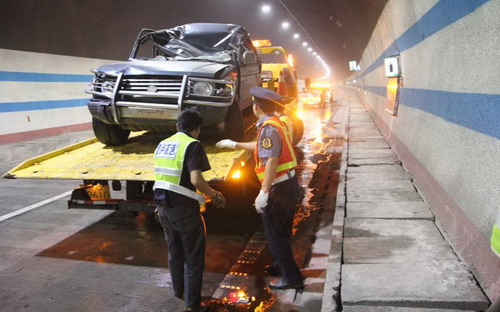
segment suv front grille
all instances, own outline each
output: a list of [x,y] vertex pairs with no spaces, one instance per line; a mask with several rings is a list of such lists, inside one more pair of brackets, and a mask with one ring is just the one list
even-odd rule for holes
[[164,104],[177,104],[180,94],[182,86],[182,77],[160,76],[125,76],[121,81],[117,96],[117,101],[149,103]]

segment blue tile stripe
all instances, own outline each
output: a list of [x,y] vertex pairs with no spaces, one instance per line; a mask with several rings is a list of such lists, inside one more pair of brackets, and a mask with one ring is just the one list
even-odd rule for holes
[[0,103],[0,113],[15,112],[24,111],[41,110],[63,108],[85,106],[87,105],[88,99],[73,99],[69,100],[63,100],[43,101],[21,102],[14,102]]
[[0,71],[0,81],[25,82],[85,82],[89,83],[93,80],[93,75],[64,74],[35,73],[31,72],[16,72]]
[[426,39],[467,15],[471,13],[489,0],[440,0],[414,24],[388,47],[377,59],[362,72],[353,78],[358,79],[373,71],[384,64],[384,58],[398,54],[413,47]]
[[[401,88],[399,101],[400,105],[411,107],[437,116],[447,121],[495,138],[500,139],[500,95],[496,94],[465,93],[409,88]],[[386,97],[386,88],[375,86],[364,86],[363,90],[368,91],[383,97]]]
[[400,95],[400,104],[415,108],[429,113],[461,126],[495,138],[500,138],[500,95],[494,94],[462,93],[420,89],[402,88]]
[[364,88],[363,89],[370,92],[378,95],[384,97],[386,97],[387,92],[387,88],[386,87],[368,86],[364,86]]

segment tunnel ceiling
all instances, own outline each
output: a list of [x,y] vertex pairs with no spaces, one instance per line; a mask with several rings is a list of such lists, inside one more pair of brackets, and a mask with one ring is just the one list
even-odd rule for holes
[[282,0],[286,5],[312,39],[319,50],[333,70],[332,74],[334,79],[341,79],[349,75],[348,62],[352,60],[360,61],[362,53],[368,42],[379,17],[387,1],[387,0],[314,0],[307,1],[294,0]]
[[[296,57],[300,77],[318,77],[324,74],[323,68],[301,44],[305,40],[326,60],[332,70],[332,79],[336,80],[344,78],[349,75],[348,60],[359,60],[387,0],[281,0],[259,1],[227,0],[195,0],[177,1],[151,0],[147,1],[97,0],[54,0],[48,1],[26,0],[1,0],[0,5],[0,48],[96,58],[119,60],[127,59],[136,36],[141,28],[168,28],[186,23],[199,22],[215,22],[239,24],[245,27],[254,39],[269,39],[276,45],[282,45]],[[265,14],[260,10],[263,4],[271,5],[271,12]],[[290,23],[290,29],[282,30],[281,23],[286,20]],[[296,31],[302,37],[296,41],[292,36]]]

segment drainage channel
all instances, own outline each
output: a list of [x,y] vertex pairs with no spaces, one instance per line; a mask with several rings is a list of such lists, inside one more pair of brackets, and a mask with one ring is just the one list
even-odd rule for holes
[[[209,311],[265,311],[275,303],[277,297],[268,289],[266,279],[263,275],[262,269],[264,254],[266,247],[266,242],[263,228],[261,225],[249,240],[242,252],[214,293],[209,304]],[[296,170],[296,175],[300,186],[308,192],[308,186],[313,175],[314,167],[306,165],[306,161],[301,161],[299,166]],[[310,197],[305,194],[301,205],[297,205],[297,211],[294,218],[294,234],[299,222],[310,215],[305,207],[313,208],[308,202]]]

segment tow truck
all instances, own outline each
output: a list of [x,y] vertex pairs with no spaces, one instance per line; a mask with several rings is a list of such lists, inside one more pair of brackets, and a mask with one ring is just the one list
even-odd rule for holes
[[298,94],[297,73],[295,68],[294,59],[292,55],[286,52],[284,48],[280,46],[276,46],[272,45],[271,41],[266,39],[267,40],[251,40],[257,51],[257,53],[262,62],[261,79],[262,87],[268,88],[280,94],[284,98],[285,103],[290,104],[297,100]]
[[[107,146],[99,141],[95,137],[27,160],[7,172],[3,177],[9,179],[46,179],[79,180],[84,182],[74,189],[68,202],[68,208],[95,209],[104,209],[137,212],[144,211],[153,212],[156,206],[154,201],[152,188],[154,181],[154,164],[153,155],[157,145],[165,136],[147,132],[134,132],[126,144],[118,146]],[[204,178],[208,181],[213,188],[229,193],[241,195],[252,191],[251,185],[258,185],[258,181],[253,170],[253,159],[250,152],[238,150],[218,149],[212,144],[202,141],[212,169],[203,173]],[[113,198],[111,190],[116,191],[123,191],[116,193],[126,198]]]
[[251,40],[262,63],[261,70],[261,86],[276,92],[282,96],[284,104],[284,108],[283,113],[287,115],[291,122],[292,142],[294,146],[298,144],[302,138],[304,129],[303,123],[300,118],[301,113],[298,109],[298,92],[297,73],[295,69],[294,59],[292,55],[287,53],[283,47],[279,46],[273,46],[270,40],[267,39],[263,40]]

